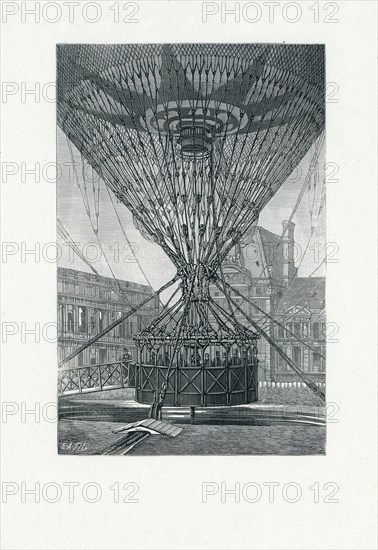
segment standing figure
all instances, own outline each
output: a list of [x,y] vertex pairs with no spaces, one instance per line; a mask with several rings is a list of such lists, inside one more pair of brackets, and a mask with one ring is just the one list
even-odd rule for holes
[[126,366],[132,361],[132,357],[127,348],[125,346],[122,351],[122,355],[120,359],[124,364]]
[[238,350],[236,349],[234,349],[233,352],[232,361],[232,365],[239,365],[240,363],[240,359],[238,354]]

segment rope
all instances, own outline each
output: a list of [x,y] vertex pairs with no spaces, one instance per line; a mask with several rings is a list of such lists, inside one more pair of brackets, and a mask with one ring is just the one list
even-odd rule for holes
[[183,326],[185,320],[191,303],[191,300],[194,284],[195,279],[193,275],[191,282],[191,286],[189,291],[185,299],[184,311],[178,325],[178,328],[172,353],[167,370],[164,381],[161,386],[159,393],[159,398],[158,403],[152,403],[150,410],[150,416],[157,418],[161,418],[161,410],[163,406],[168,386],[168,382],[177,350]]
[[[291,359],[261,327],[247,314],[246,314],[232,298],[229,298],[231,302],[238,311],[240,311],[258,333],[262,335],[275,350],[285,361],[289,366],[303,381],[315,395],[320,398],[323,403],[325,402],[325,396],[323,392],[319,389],[317,385],[310,380],[308,380],[306,376],[294,363]],[[219,277],[215,277],[214,284],[221,290],[220,284],[218,282]],[[242,297],[242,295],[235,289],[233,289],[235,293]],[[232,289],[232,287],[226,283],[226,285]]]
[[58,365],[61,366],[69,361],[101,338],[137,311],[143,306],[150,301],[160,293],[169,288],[172,284],[178,280],[178,275],[177,275],[167,283],[162,286],[161,288],[154,292],[148,297],[130,310],[124,314],[96,335],[87,341],[73,352],[64,358]]
[[[67,243],[79,258],[90,268],[93,273],[99,277],[102,277],[99,273],[82,253],[60,220],[57,217],[58,232],[61,236]],[[122,302],[126,305],[130,305],[130,303],[126,303],[124,299],[124,295],[119,293],[115,288],[108,284],[105,278],[103,281],[108,288],[113,292],[118,295]]]

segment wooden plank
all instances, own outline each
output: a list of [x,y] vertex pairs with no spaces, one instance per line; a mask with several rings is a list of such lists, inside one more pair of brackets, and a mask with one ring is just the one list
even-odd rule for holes
[[175,426],[171,426],[170,431],[168,431],[166,435],[168,435],[172,437],[175,437],[180,434],[183,429],[179,427]]
[[168,435],[171,437],[176,437],[182,430],[182,428],[173,425],[165,422],[152,419],[146,419],[139,424],[142,426],[147,427],[156,431],[164,435]]
[[136,427],[140,426],[149,429],[153,430],[163,435],[166,435],[171,437],[175,437],[180,434],[183,428],[179,427],[163,421],[148,418],[143,420],[127,424],[124,426],[116,429],[111,432],[115,433],[119,433],[124,432]]

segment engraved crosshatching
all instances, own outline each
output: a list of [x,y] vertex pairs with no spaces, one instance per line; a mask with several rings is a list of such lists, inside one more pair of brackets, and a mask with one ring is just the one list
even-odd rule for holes
[[[324,261],[325,168],[324,163],[325,91],[325,50],[321,44],[143,44],[113,45],[61,44],[57,46],[57,101],[58,141],[73,170],[58,191],[58,234],[86,270],[60,265],[58,271],[59,333],[59,370],[58,375],[60,452],[64,453],[64,439],[73,437],[81,421],[89,422],[93,434],[106,421],[108,432],[116,434],[109,445],[85,446],[87,454],[321,454],[325,452],[325,371],[326,335]],[[120,276],[120,257],[106,247],[118,224],[131,261],[137,266],[132,282]],[[102,269],[72,236],[69,224],[80,234],[80,221],[75,221],[68,201],[85,216],[92,232],[91,253],[99,251]],[[160,262],[170,262],[157,288],[151,284],[142,260],[145,246],[160,273]],[[267,434],[281,425],[286,435],[272,445],[266,442]],[[138,230],[138,244],[131,242],[128,232]],[[266,212],[270,225],[268,230],[259,223]],[[272,231],[282,210],[279,234]]]

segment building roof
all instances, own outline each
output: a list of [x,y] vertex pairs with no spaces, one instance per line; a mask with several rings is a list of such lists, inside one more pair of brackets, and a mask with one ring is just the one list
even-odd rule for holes
[[[245,266],[249,271],[254,279],[263,280],[271,277],[279,283],[283,284],[283,243],[280,235],[278,235],[258,225],[248,237],[247,235],[247,244],[244,245],[243,252]],[[270,274],[270,265],[273,271]]]
[[265,259],[267,266],[272,266],[273,270],[273,277],[278,280],[282,280],[283,276],[283,247],[282,243],[281,236],[271,232],[260,226],[258,226],[258,230],[260,235],[261,242]]
[[[95,274],[73,269],[68,268],[58,267],[58,277],[70,277],[75,279],[79,282],[96,283],[102,283],[107,285],[116,287],[118,286],[114,278]],[[133,282],[121,279],[117,279],[118,283],[122,289],[126,289],[129,291],[151,292],[152,288],[148,285]]]
[[296,277],[291,283],[279,303],[277,309],[283,311],[297,305],[302,307],[306,307],[310,310],[322,310],[325,306],[325,277]]

